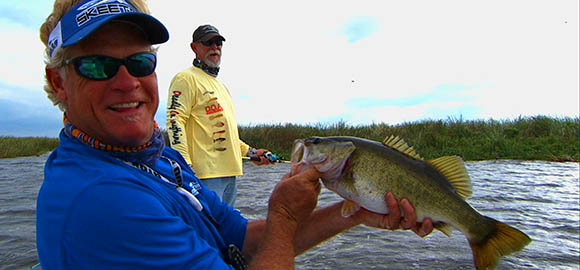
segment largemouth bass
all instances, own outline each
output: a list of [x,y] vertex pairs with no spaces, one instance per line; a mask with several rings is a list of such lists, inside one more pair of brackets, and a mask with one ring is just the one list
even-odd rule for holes
[[342,209],[343,216],[351,215],[361,207],[377,213],[388,214],[388,209],[384,200],[386,193],[391,192],[398,198],[406,198],[413,204],[419,223],[427,216],[433,220],[434,228],[448,235],[452,227],[462,232],[467,238],[472,249],[474,262],[476,269],[494,269],[501,257],[520,250],[532,241],[526,234],[506,224],[480,214],[465,201],[472,193],[470,179],[462,159],[457,156],[446,156],[426,161],[418,155],[413,148],[398,137],[390,136],[382,143],[355,137],[314,137],[295,141],[291,160],[293,169],[299,172],[311,167],[316,168],[321,174],[324,186],[346,199]]

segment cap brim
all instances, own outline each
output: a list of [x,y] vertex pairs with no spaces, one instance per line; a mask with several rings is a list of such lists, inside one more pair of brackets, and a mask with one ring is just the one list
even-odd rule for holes
[[113,20],[125,21],[130,22],[141,28],[146,35],[151,44],[158,44],[166,42],[169,38],[169,33],[162,23],[150,15],[143,13],[134,12],[130,13],[123,13],[116,15],[107,17],[107,18],[94,22],[90,25],[84,27],[63,41],[62,47],[74,45],[88,36],[105,24]]
[[226,39],[224,37],[217,33],[209,33],[202,37],[198,42],[203,42],[208,41],[216,37],[220,37],[224,42]]

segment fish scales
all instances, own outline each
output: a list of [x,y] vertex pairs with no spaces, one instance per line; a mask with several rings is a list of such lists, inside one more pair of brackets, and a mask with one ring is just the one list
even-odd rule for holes
[[458,157],[443,157],[426,161],[401,139],[393,136],[389,137],[382,143],[355,137],[337,137],[314,137],[295,141],[292,156],[292,167],[303,170],[310,167],[316,168],[321,174],[324,185],[345,199],[343,206],[343,215],[353,214],[358,208],[350,206],[355,204],[374,212],[385,214],[389,212],[384,200],[386,192],[391,192],[399,199],[406,198],[413,204],[419,221],[428,216],[433,220],[435,228],[449,235],[449,225],[461,231],[467,238],[472,249],[476,269],[494,269],[500,257],[521,249],[532,240],[524,233],[510,226],[480,214],[465,201],[471,194],[471,184],[462,159]]
[[[460,220],[471,220],[473,224],[481,216],[473,210],[454,218],[452,213],[462,214],[466,211],[457,211],[464,207],[472,208],[464,201],[454,194],[454,189],[444,176],[425,161],[412,158],[395,150],[386,147],[380,143],[351,138],[357,150],[352,153],[350,160],[351,164],[338,182],[354,182],[355,189],[351,188],[348,192],[356,193],[353,197],[358,195],[373,194],[373,204],[378,206],[362,205],[369,207],[371,211],[387,214],[388,210],[384,204],[384,196],[389,191],[393,192],[398,198],[406,198],[411,201],[417,210],[418,222],[428,216],[444,222],[452,222],[456,223]],[[357,201],[365,201],[365,199],[358,199]]]

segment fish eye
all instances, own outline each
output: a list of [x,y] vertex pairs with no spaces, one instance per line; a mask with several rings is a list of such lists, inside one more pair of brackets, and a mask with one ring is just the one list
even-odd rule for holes
[[322,140],[321,138],[317,137],[311,137],[307,139],[304,142],[308,144],[317,144],[321,142]]

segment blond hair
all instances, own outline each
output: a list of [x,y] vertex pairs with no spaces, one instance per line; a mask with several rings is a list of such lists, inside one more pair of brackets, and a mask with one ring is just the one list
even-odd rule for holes
[[[45,63],[47,68],[56,68],[63,67],[58,71],[63,80],[67,77],[65,72],[64,64],[67,54],[67,48],[57,48],[51,57],[49,53],[48,42],[49,36],[57,24],[66,13],[83,0],[55,0],[52,13],[47,18],[40,28],[40,38],[45,46]],[[54,106],[58,106],[61,111],[66,112],[66,104],[65,104],[57,98],[45,74],[45,83],[44,90]],[[131,4],[139,11],[150,15],[150,13],[145,0],[130,0]]]

